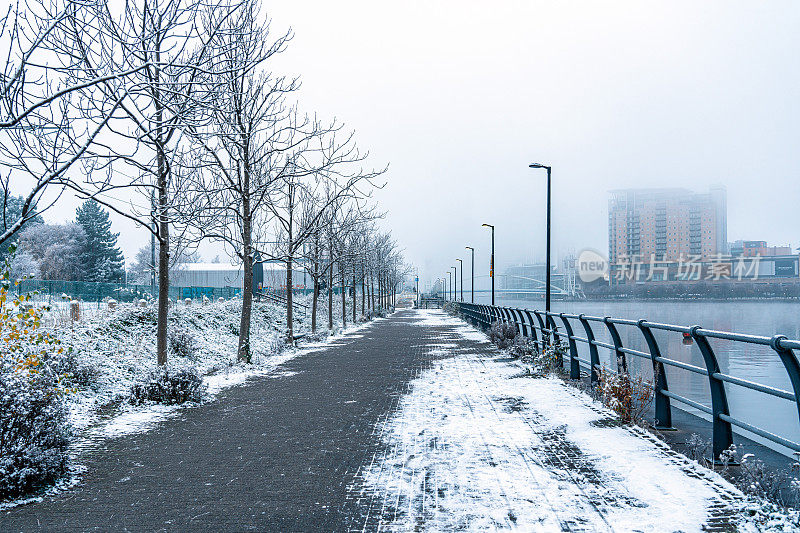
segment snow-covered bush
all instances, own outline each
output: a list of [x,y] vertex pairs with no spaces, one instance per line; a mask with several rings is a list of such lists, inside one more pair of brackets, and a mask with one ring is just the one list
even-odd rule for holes
[[64,395],[69,392],[53,363],[56,356],[65,353],[58,340],[42,329],[42,315],[46,309],[32,304],[31,294],[14,298],[10,291],[12,284],[19,285],[19,281],[12,282],[10,276],[10,260],[6,259],[0,278],[0,500],[37,490],[53,482],[65,472],[67,460],[68,426]]
[[54,371],[59,374],[67,385],[71,387],[93,387],[100,376],[100,370],[88,360],[77,357],[77,353],[70,347],[60,354],[57,354],[51,358],[51,365]]
[[193,335],[187,330],[183,328],[175,327],[170,330],[168,334],[168,339],[170,351],[175,355],[182,357],[189,358],[193,356],[196,350],[196,341]]
[[47,369],[47,364],[39,364],[34,367],[21,368],[15,363],[4,358],[0,365],[0,500],[28,493],[50,484],[63,474],[66,468],[68,436],[67,414],[57,376]]
[[518,335],[508,347],[509,354],[514,358],[517,359],[525,357],[531,357],[536,356],[539,352],[537,343],[528,337]]
[[506,323],[506,322],[497,321],[492,324],[489,334],[490,339],[499,349],[505,349],[511,346],[517,336],[517,329],[515,325]]
[[[797,476],[800,472],[800,463],[794,461],[791,467],[791,471],[784,471],[768,468],[764,462],[751,453],[744,454],[739,459],[739,452],[735,444],[720,455],[720,461],[723,466],[723,474],[730,478],[742,492],[755,498],[765,500],[785,508],[797,508],[800,503],[800,481]],[[739,467],[735,469],[729,468],[729,465],[738,463]]]
[[442,308],[443,311],[449,314],[455,315],[458,311],[458,305],[454,302],[449,301],[443,303]]
[[535,342],[520,335],[518,335],[511,344],[508,351],[513,357],[517,358],[524,368],[524,376],[529,377],[542,377],[553,375],[556,371],[558,367],[559,359],[556,352],[551,347],[544,350],[539,350]]
[[710,440],[704,439],[694,432],[685,442],[686,450],[686,455],[691,459],[701,464],[708,460],[707,453],[712,444]]
[[206,389],[201,375],[193,368],[169,369],[165,367],[153,371],[147,380],[133,384],[131,392],[131,403],[140,403],[148,401],[165,404],[178,404],[188,402],[201,402]]
[[598,385],[602,403],[608,408],[614,411],[624,423],[643,424],[654,394],[653,386],[651,382],[640,375],[633,378],[626,372],[616,372],[604,366],[599,369],[598,374],[599,381]]

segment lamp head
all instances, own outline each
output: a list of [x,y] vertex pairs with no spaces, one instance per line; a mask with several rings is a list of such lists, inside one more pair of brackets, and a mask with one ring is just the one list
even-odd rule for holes
[[550,170],[549,169],[552,167],[538,163],[533,163],[529,165],[529,168],[542,168]]

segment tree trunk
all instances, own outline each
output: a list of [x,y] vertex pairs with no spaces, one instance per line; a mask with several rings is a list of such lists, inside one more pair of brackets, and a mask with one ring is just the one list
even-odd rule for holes
[[341,286],[342,308],[342,329],[345,329],[347,325],[346,303],[345,284],[346,283],[345,276],[345,271],[340,261],[340,270]]
[[357,306],[357,301],[356,296],[357,298],[356,283],[357,281],[354,267],[352,282],[353,280],[352,289],[353,292],[352,297],[352,314],[353,324],[357,323],[356,322]]
[[294,197],[293,186],[290,182],[289,189],[288,224],[287,232],[288,236],[288,254],[286,265],[286,294],[287,308],[286,312],[287,322],[287,340],[289,344],[293,344],[293,283],[292,274],[294,246],[293,235],[293,219]]
[[328,315],[329,321],[328,320],[329,327],[328,325],[329,330],[333,330],[333,262],[329,266],[329,272],[328,295]]
[[[168,197],[168,169],[164,151],[163,126],[163,106],[160,99],[160,67],[157,66],[155,72],[155,83],[154,87],[156,111],[156,141],[157,169],[159,244],[159,261],[158,284],[159,288],[157,326],[157,361],[159,365],[166,365],[167,359],[167,328],[169,305],[169,227],[167,215]],[[160,63],[160,39],[156,44],[155,54],[156,60]]]
[[365,274],[362,268],[361,287],[361,314],[366,317],[365,306],[366,302],[365,283]]
[[245,246],[245,257],[243,267],[242,308],[241,312],[237,356],[237,360],[241,362],[250,363],[252,354],[250,348],[250,328],[252,312],[253,290],[253,266],[252,249],[249,243]]
[[319,295],[320,285],[317,277],[315,275],[313,282],[314,286],[313,286],[312,309],[312,333],[316,333],[317,319],[318,299]]
[[287,266],[286,279],[287,289],[286,287],[287,310],[286,314],[287,318],[287,341],[291,344],[293,341],[293,294],[292,287],[293,281],[292,268],[293,264],[292,257],[292,253],[290,252],[286,265]]
[[167,361],[167,328],[169,304],[169,226],[166,214],[167,206],[167,184],[165,162],[161,150],[158,165],[165,173],[159,172],[159,250],[159,259],[158,286],[159,284],[157,327],[157,361],[159,365],[165,365]]
[[373,276],[371,276],[369,281],[370,287],[370,299],[371,309],[374,314],[376,308],[375,295],[375,281]]

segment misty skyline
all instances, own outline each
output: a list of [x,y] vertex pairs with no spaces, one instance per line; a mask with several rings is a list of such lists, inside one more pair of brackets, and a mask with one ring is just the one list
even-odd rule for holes
[[[796,248],[800,243],[795,203],[800,197],[800,165],[795,148],[800,137],[800,65],[796,59],[800,6],[789,2],[636,3],[468,2],[406,3],[401,7],[362,2],[264,3],[276,32],[292,26],[295,36],[287,51],[271,64],[275,72],[301,76],[303,86],[299,95],[304,110],[339,119],[355,131],[359,145],[371,151],[369,166],[389,165],[386,188],[375,195],[388,216],[382,225],[389,228],[425,282],[442,275],[458,256],[468,261],[467,244],[476,248],[476,272],[488,269],[489,232],[481,223],[496,225],[497,271],[509,264],[544,259],[545,172],[527,168],[531,162],[553,165],[553,260],[565,252],[589,247],[607,251],[609,190],[630,187],[684,187],[701,193],[713,185],[725,185],[728,195],[728,239],[763,240]],[[128,261],[149,239],[148,233],[112,216]],[[46,214],[47,221],[72,220],[77,202],[65,202]],[[208,244],[199,250],[208,259],[221,252]]]

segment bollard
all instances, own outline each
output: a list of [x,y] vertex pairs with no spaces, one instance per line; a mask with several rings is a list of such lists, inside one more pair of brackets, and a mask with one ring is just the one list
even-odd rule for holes
[[116,309],[117,305],[117,301],[113,299],[109,299],[108,302],[108,309],[112,311]]
[[78,321],[80,318],[80,308],[78,300],[70,300],[70,316],[72,321]]
[[143,299],[140,299],[138,302],[138,307],[143,308],[147,307],[147,300]]

